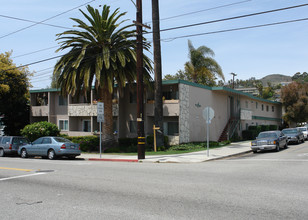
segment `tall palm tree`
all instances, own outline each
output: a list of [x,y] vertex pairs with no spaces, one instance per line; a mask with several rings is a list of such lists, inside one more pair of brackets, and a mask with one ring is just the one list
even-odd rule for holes
[[190,77],[193,82],[198,83],[204,84],[212,86],[212,84],[215,84],[215,80],[218,76],[224,80],[224,75],[220,66],[212,57],[215,55],[213,51],[209,48],[205,46],[201,46],[196,49],[197,48],[194,48],[190,40],[188,40],[189,54],[189,62],[185,62],[185,70],[186,74]]
[[[104,5],[101,13],[97,10],[88,5],[87,7],[88,15],[80,10],[85,18],[86,22],[76,18],[71,19],[77,23],[76,29],[66,31],[57,35],[57,40],[61,41],[61,47],[56,51],[70,49],[56,64],[54,70],[54,75],[58,75],[58,86],[64,94],[68,93],[74,96],[89,91],[94,84],[100,97],[104,103],[104,107],[105,123],[103,123],[103,142],[114,142],[113,131],[112,102],[112,96],[115,82],[120,91],[124,88],[126,84],[136,80],[136,44],[135,31],[131,29],[133,25],[122,26],[124,21],[118,20],[127,13],[119,13],[119,8],[111,13],[109,6]],[[150,74],[152,71],[151,60],[146,56],[144,56],[144,76],[145,84],[151,80]],[[150,46],[144,42],[144,47],[147,51]]]

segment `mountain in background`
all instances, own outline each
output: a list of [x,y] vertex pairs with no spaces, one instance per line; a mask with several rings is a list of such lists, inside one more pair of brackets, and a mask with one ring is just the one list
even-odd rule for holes
[[263,86],[267,86],[267,83],[270,82],[273,86],[276,85],[281,84],[283,82],[292,82],[292,77],[290,76],[288,76],[280,74],[270,74],[272,75],[268,75],[260,79],[261,83],[262,81]]

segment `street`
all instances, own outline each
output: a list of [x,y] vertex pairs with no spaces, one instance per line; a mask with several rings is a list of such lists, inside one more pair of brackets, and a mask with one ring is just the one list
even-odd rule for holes
[[289,145],[288,149],[279,152],[251,153],[231,158],[201,163],[137,163],[115,162],[101,162],[81,160],[71,160],[61,159],[52,161],[45,159],[23,159],[16,157],[8,157],[0,158],[0,184],[1,188],[0,213],[1,219],[147,219],[307,219],[308,213],[308,140],[304,144],[296,145]]

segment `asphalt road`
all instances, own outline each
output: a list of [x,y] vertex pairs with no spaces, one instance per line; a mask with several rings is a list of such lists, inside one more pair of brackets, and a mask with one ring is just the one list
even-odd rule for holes
[[298,145],[290,145],[288,149],[277,152],[273,152],[253,154],[252,153],[227,159],[194,164],[158,163],[95,162],[79,160],[58,160],[52,161],[45,159],[23,159],[15,157],[0,158],[0,219],[136,219],[308,219],[308,142]]

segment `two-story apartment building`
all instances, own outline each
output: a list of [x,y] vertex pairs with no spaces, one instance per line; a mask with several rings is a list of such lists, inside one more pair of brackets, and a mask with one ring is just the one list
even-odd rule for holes
[[[205,107],[210,107],[214,109],[215,115],[209,127],[210,131],[210,140],[216,141],[225,139],[231,137],[235,132],[239,135],[251,125],[281,125],[282,119],[282,107],[281,103],[271,101],[255,97],[250,94],[245,93],[224,87],[209,87],[181,80],[163,81],[163,97],[164,132],[169,138],[170,144],[205,141],[206,137],[206,124],[201,113]],[[60,95],[59,90],[55,89],[30,90],[31,100],[31,122],[43,121],[44,120],[57,124],[61,132],[72,136],[97,134],[99,129],[97,121],[97,101],[99,101],[95,90],[92,90],[87,96],[75,97],[68,96],[64,97]],[[115,89],[113,104],[114,129],[116,132],[116,137],[136,137],[137,133],[136,102],[137,94],[134,86],[128,86],[121,97]],[[150,91],[144,95],[144,115],[145,135],[153,134],[154,110],[154,93]]]

